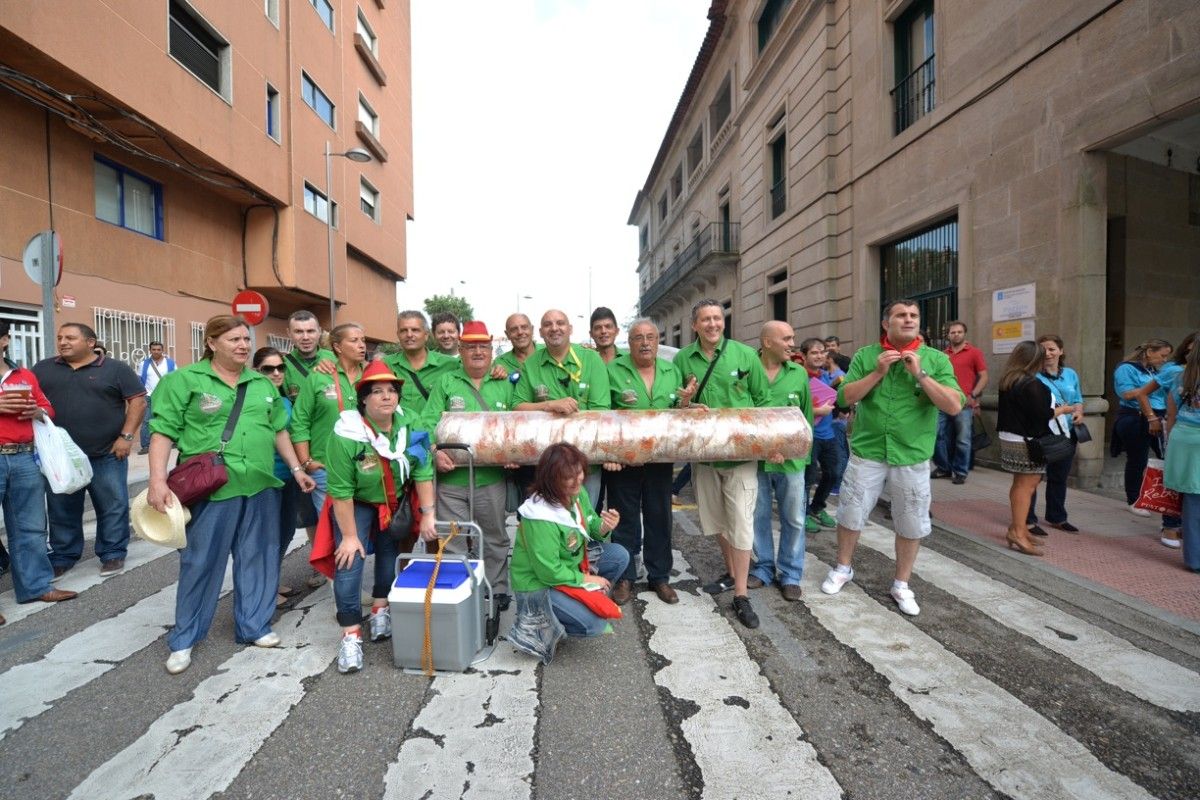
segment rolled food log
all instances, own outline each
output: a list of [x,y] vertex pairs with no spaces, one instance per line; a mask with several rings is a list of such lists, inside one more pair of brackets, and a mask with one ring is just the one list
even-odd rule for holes
[[[689,409],[584,411],[566,416],[539,411],[444,413],[435,431],[439,442],[468,444],[472,447],[477,465],[535,464],[549,445],[564,441],[581,449],[592,463],[611,462],[626,464],[765,460],[777,453],[789,459],[806,457],[811,447],[812,432],[802,410],[793,406],[739,409]],[[465,463],[466,457],[461,451],[447,451],[457,463]]]

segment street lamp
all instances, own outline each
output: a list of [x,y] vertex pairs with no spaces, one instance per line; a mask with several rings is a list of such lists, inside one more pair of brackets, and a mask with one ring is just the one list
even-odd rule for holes
[[336,324],[336,312],[334,266],[333,233],[333,203],[331,187],[332,182],[331,169],[332,157],[344,157],[352,161],[360,163],[366,163],[372,161],[372,155],[362,148],[354,148],[344,152],[333,153],[327,140],[324,151],[326,171],[326,210],[328,269],[330,314],[329,325],[330,331]]

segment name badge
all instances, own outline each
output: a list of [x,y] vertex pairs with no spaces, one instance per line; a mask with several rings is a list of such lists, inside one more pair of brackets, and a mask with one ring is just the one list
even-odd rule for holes
[[460,396],[451,396],[449,399],[449,411],[464,411],[466,407],[466,403],[464,398]]

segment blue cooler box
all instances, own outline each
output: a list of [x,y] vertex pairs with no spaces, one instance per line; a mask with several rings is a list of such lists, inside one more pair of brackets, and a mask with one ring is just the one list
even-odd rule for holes
[[[483,560],[463,560],[460,556],[444,557],[432,595],[430,624],[434,670],[442,671],[465,671],[484,647],[484,593],[485,569]],[[393,627],[392,645],[395,665],[399,668],[418,670],[422,668],[422,654],[425,631],[424,603],[426,590],[436,563],[430,557],[410,560],[398,574],[388,597]]]

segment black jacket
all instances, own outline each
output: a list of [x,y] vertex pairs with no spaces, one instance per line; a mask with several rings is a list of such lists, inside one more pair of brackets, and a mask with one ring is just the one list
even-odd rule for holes
[[1036,438],[1050,433],[1049,423],[1054,417],[1050,390],[1037,378],[1026,377],[1020,380],[1010,388],[999,392],[999,405],[997,425],[997,431],[1015,434],[1028,438]]

